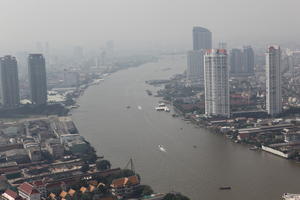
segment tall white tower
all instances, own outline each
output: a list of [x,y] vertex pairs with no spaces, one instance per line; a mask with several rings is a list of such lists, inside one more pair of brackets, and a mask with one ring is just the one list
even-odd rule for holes
[[282,112],[282,98],[281,77],[281,51],[280,47],[275,45],[272,45],[268,47],[266,55],[266,108],[269,115],[274,116]]
[[229,87],[229,82],[228,61],[228,57],[226,49],[215,49],[207,51],[204,56],[204,72],[205,94],[205,111],[206,115],[211,116],[217,116],[230,117],[230,110]]

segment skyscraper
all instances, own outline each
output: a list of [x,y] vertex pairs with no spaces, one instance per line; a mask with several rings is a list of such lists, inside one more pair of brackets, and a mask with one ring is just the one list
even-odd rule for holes
[[242,59],[242,54],[243,54],[241,50],[239,49],[232,49],[230,55],[230,72],[232,76],[233,74],[233,76],[241,74],[243,72]]
[[205,53],[204,58],[204,71],[205,93],[205,111],[206,115],[211,116],[218,116],[229,117],[230,115],[229,87],[229,78],[228,71],[227,54],[226,50],[222,49],[209,50]]
[[201,27],[194,27],[193,30],[193,50],[210,49],[212,48],[212,34],[208,29]]
[[194,85],[203,86],[204,84],[204,62],[203,58],[204,54],[204,50],[199,50],[195,51],[189,51],[187,54],[187,77],[188,85]]
[[18,106],[20,102],[19,91],[19,87],[18,70],[16,58],[8,55],[1,58],[0,59],[0,79],[1,77],[0,83],[0,87],[1,103],[3,107],[8,108],[13,108]]
[[243,69],[244,73],[250,75],[254,73],[254,52],[251,46],[244,46],[243,49],[243,54],[242,59]]
[[46,73],[45,60],[42,54],[30,54],[28,58],[28,72],[30,87],[31,100],[33,104],[37,104],[38,105],[47,103],[47,86]]
[[194,86],[203,86],[204,84],[204,78],[203,80],[204,74],[204,63],[203,61],[204,51],[212,48],[212,35],[210,31],[204,28],[200,27],[194,27],[193,30],[193,50],[188,52],[187,55],[187,85]]
[[269,115],[274,116],[282,112],[282,108],[281,77],[281,50],[279,46],[273,45],[268,47],[266,55],[266,108],[267,110]]

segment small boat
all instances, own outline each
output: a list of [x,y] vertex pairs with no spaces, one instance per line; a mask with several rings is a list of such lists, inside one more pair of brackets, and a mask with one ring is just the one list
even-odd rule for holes
[[259,148],[256,146],[254,146],[248,149],[252,150],[257,150]]
[[197,146],[195,145],[193,145],[193,148],[197,148]]
[[223,186],[218,188],[221,190],[231,190],[231,187],[229,186]]
[[163,152],[166,152],[166,149],[162,146],[164,145],[158,145],[159,150]]
[[126,108],[128,109],[132,107],[128,105]]
[[286,200],[295,200],[300,199],[300,195],[298,194],[284,193],[282,196],[283,199]]

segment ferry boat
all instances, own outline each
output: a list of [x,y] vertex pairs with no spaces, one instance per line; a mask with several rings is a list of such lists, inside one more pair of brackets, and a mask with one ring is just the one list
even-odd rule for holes
[[300,200],[300,194],[296,194],[284,193],[282,196],[283,200]]
[[170,112],[170,110],[164,103],[160,103],[158,107],[155,107],[156,111],[161,111]]
[[155,107],[156,111],[165,111],[165,107],[156,107],[156,109]]

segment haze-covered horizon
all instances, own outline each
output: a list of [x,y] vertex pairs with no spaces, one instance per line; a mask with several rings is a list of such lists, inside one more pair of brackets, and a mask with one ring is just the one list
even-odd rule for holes
[[34,49],[37,42],[48,43],[53,47],[63,47],[67,45],[80,45],[88,47],[99,47],[109,40],[113,40],[118,48],[123,49],[161,49],[165,48],[188,49],[192,47],[192,27],[198,25],[212,30],[214,46],[220,41],[227,42],[230,47],[241,46],[245,44],[262,46],[269,43],[284,44],[300,44],[300,22],[298,18],[298,9],[300,5],[300,1],[294,0],[228,0],[224,1],[216,0],[102,0],[43,0],[28,0],[24,1],[12,0],[2,0],[0,4],[1,9],[0,16],[1,31],[0,44],[0,52],[21,51]]

